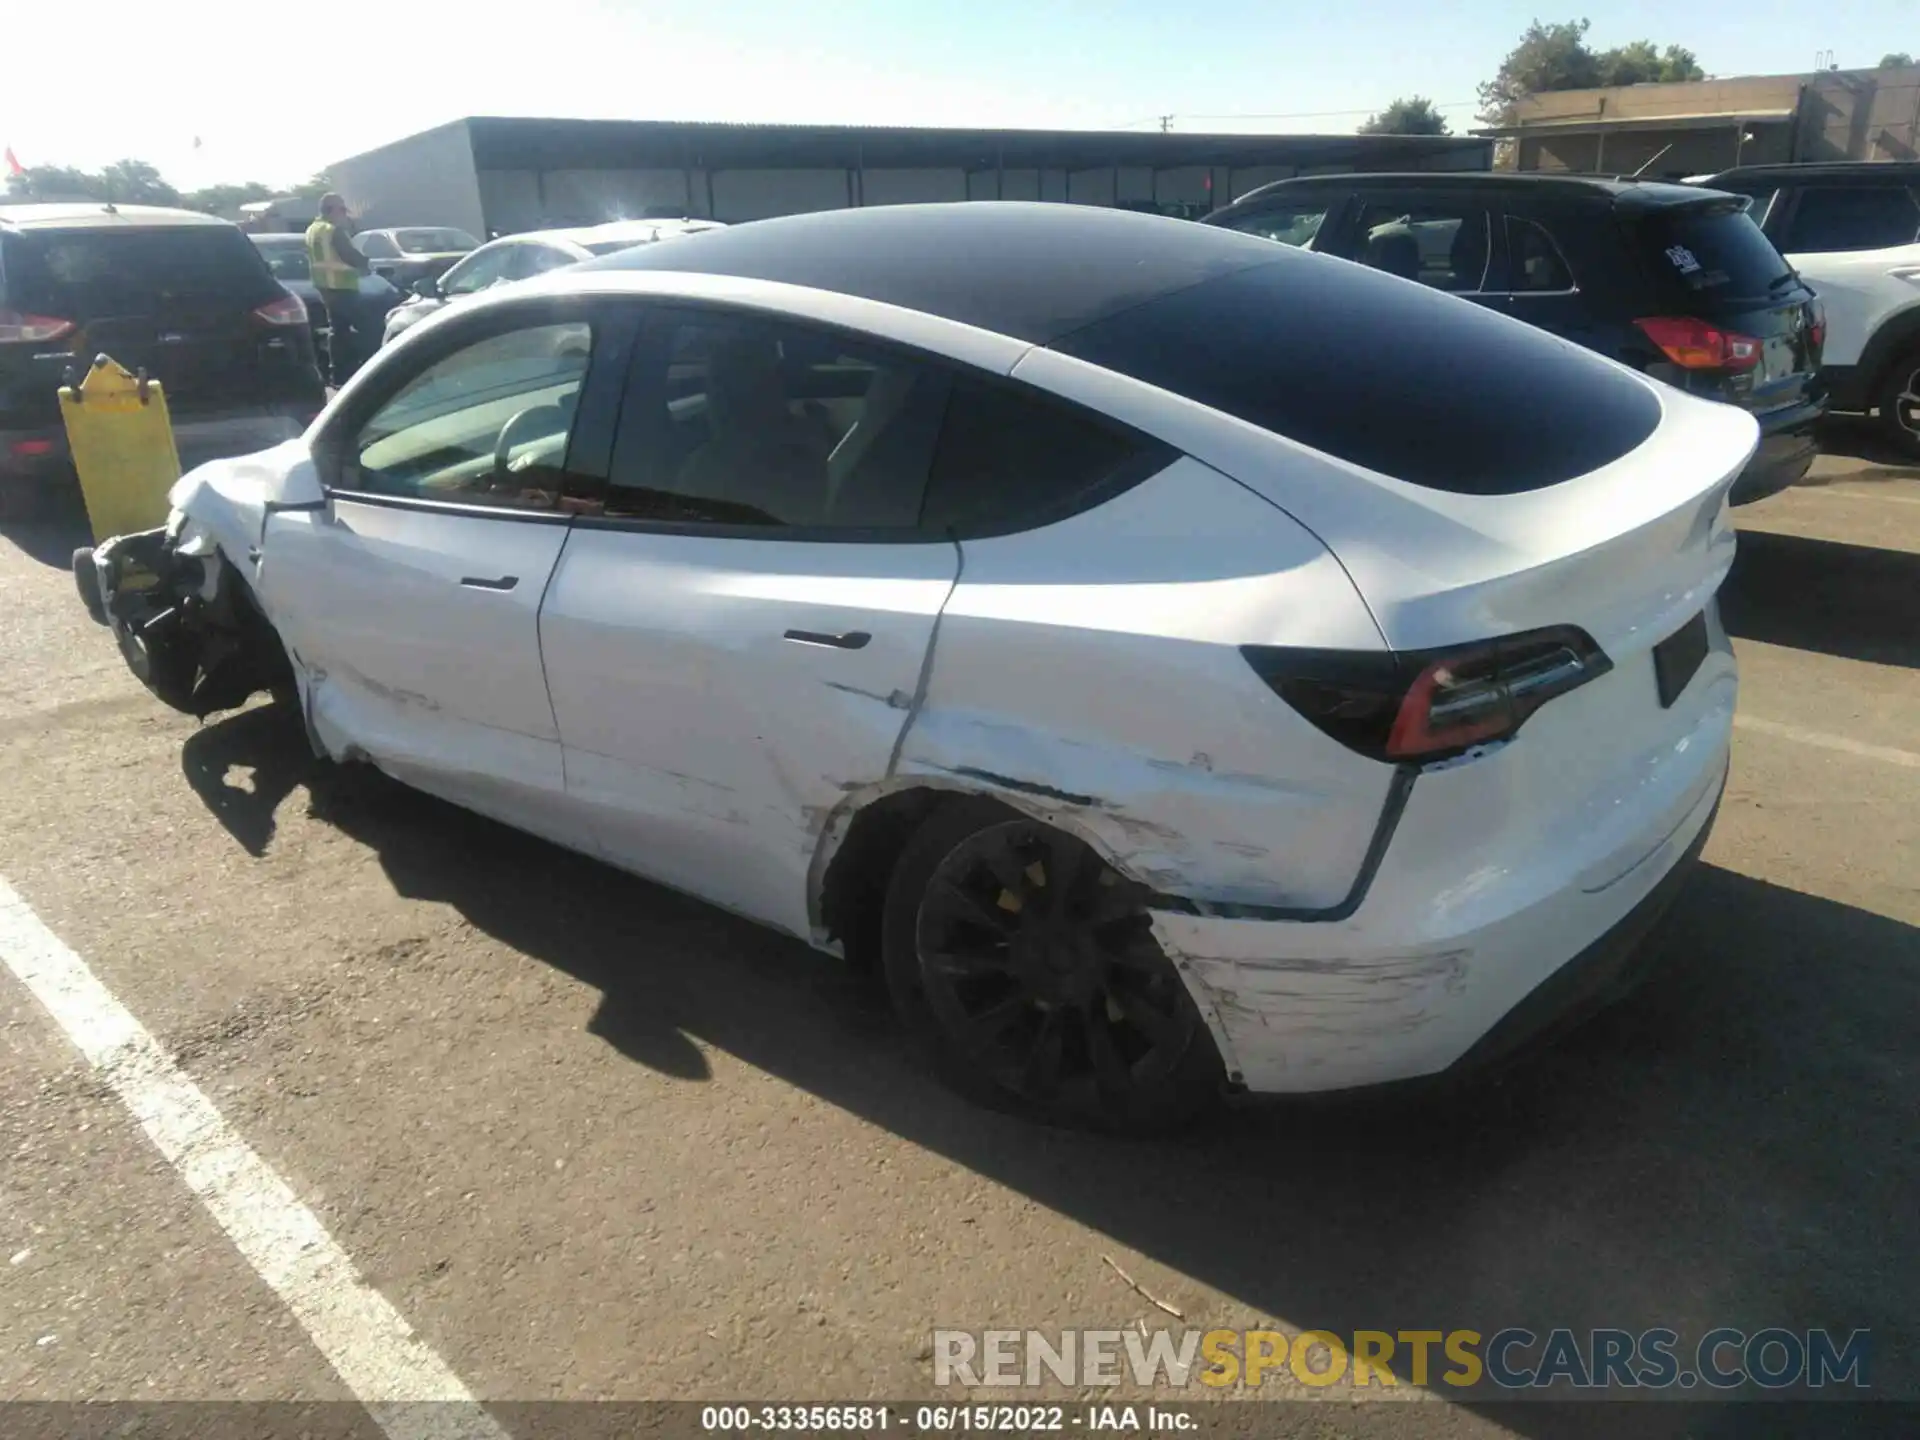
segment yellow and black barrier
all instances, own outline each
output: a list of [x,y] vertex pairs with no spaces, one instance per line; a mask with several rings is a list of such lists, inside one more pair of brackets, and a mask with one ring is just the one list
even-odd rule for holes
[[181,469],[163,386],[140,373],[136,375],[103,354],[97,357],[78,386],[62,386],[58,398],[94,541],[155,528],[165,523],[169,509],[167,496]]

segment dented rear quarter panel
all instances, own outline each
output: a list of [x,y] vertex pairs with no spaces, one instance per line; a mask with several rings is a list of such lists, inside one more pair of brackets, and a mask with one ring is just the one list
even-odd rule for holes
[[902,743],[896,779],[915,777],[1001,795],[1082,836],[1124,873],[1162,892],[1202,900],[1314,907],[1337,904],[1354,881],[1391,785],[1392,768],[1356,755],[1317,731],[1268,690],[1237,650],[1244,643],[1379,650],[1384,643],[1352,586],[1324,546],[1270,504],[1200,462],[1185,458],[1120,497],[1072,519],[1021,534],[964,542],[961,576],[941,616],[926,693]]

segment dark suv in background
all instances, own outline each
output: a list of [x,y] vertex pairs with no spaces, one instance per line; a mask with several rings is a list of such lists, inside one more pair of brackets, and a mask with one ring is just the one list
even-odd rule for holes
[[1826,404],[1818,373],[1826,323],[1820,302],[1746,213],[1747,198],[1687,186],[1606,178],[1534,174],[1438,173],[1315,177],[1275,182],[1206,217],[1204,221],[1374,266],[1528,322],[1688,391],[1752,411],[1762,430],[1761,446],[1733,489],[1734,504],[1758,500],[1798,481],[1817,453],[1813,432]]
[[298,434],[326,402],[303,304],[275,280],[265,261],[236,225],[205,215],[170,209],[90,203],[0,205],[0,511],[26,509],[40,491],[69,474],[67,444],[56,393],[71,369],[77,377],[99,353],[162,382],[183,466],[266,447]]

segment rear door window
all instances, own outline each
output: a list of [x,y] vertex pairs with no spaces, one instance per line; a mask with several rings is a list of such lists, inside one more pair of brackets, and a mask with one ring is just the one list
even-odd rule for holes
[[507,270],[505,278],[509,280],[525,279],[577,262],[578,257],[558,247],[536,243],[527,243],[518,247],[519,254]]
[[1323,199],[1266,207],[1257,212],[1222,222],[1223,226],[1280,243],[1305,247],[1313,242],[1326,218],[1332,201]]
[[1913,243],[1920,232],[1920,207],[1907,187],[1885,185],[1868,187],[1815,187],[1802,190],[1782,241],[1787,253],[1816,253],[1889,248]]
[[310,280],[310,261],[302,242],[258,246],[275,278],[282,281],[304,282]]
[[1730,200],[1711,204],[1651,212],[1640,219],[1636,227],[1641,257],[1665,303],[1678,305],[1685,314],[1702,305],[1764,300],[1780,295],[1794,277],[1790,266],[1749,215]]
[[446,296],[464,295],[478,292],[504,279],[520,245],[504,244],[486,248],[475,252],[446,272],[440,283],[442,294]]
[[1533,221],[1517,216],[1507,216],[1505,220],[1508,250],[1509,289],[1516,293],[1549,293],[1570,291],[1576,287],[1572,272],[1559,247],[1545,227]]
[[411,255],[462,253],[476,249],[479,242],[466,232],[448,228],[408,228],[393,232],[395,241],[402,252]]
[[1364,264],[1451,293],[1481,292],[1490,262],[1489,219],[1486,210],[1476,202],[1450,200],[1405,202],[1389,197],[1369,198],[1358,215],[1354,258]]
[[825,330],[747,313],[663,313],[644,338],[630,370],[605,500],[606,515],[664,523],[860,532],[911,531],[919,522],[931,459],[947,396],[947,373],[909,354]]
[[282,294],[264,259],[243,232],[227,226],[184,225],[155,228],[44,230],[16,236],[6,255],[9,305],[31,313],[81,320],[99,317],[144,316],[191,310],[250,310]]

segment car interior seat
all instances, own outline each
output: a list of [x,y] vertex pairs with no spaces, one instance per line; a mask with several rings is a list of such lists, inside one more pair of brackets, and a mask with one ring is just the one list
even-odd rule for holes
[[1367,265],[1410,280],[1420,280],[1420,253],[1418,241],[1414,236],[1403,231],[1395,231],[1373,237],[1369,240],[1363,260]]
[[1450,249],[1450,267],[1453,278],[1450,289],[1460,292],[1478,291],[1482,285],[1488,258],[1488,239],[1485,221],[1478,216],[1471,216],[1460,224]]

